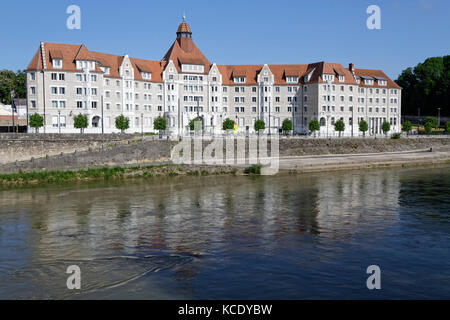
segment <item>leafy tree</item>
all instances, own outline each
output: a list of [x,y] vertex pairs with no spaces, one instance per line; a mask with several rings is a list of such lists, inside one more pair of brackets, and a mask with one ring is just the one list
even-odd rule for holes
[[385,120],[382,124],[382,130],[386,135],[390,130],[390,123],[386,121]]
[[363,131],[363,137],[365,137],[366,133],[367,132],[369,128],[368,127],[368,123],[363,119],[362,119],[359,124],[359,129],[362,133]]
[[162,137],[162,133],[165,129],[166,131],[167,123],[166,119],[160,116],[156,118],[155,118],[153,123],[154,127],[155,130],[159,130],[159,136],[160,138]]
[[439,125],[438,124],[438,120],[434,117],[427,117],[424,122],[425,124],[430,123],[432,128],[433,128],[437,129]]
[[260,120],[256,120],[254,126],[254,130],[259,133],[261,131],[259,130],[264,130],[265,128],[265,122],[263,120],[259,119]]
[[84,131],[88,126],[88,118],[87,116],[80,113],[73,118],[74,120],[74,127],[78,129],[80,129],[80,133],[83,133]]
[[196,121],[200,121],[202,124],[202,119],[200,118],[196,118],[191,120],[190,119],[189,126],[191,131],[195,130],[195,123]]
[[117,129],[121,130],[121,131],[123,134],[125,130],[129,129],[129,118],[126,117],[122,114],[115,118],[115,125]]
[[313,132],[315,138],[316,131],[319,131],[320,129],[320,125],[318,120],[316,119],[312,119],[309,124],[309,129],[312,133]]
[[36,129],[36,133],[39,132],[39,128],[43,127],[44,123],[44,117],[37,113],[30,115],[29,122],[29,126]]
[[15,73],[9,70],[0,70],[0,102],[4,104],[11,104],[11,91],[14,90],[16,97],[21,98],[26,98],[26,74],[22,71],[18,71]]
[[336,121],[334,126],[336,131],[340,132],[339,133],[339,137],[341,137],[341,133],[345,130],[345,124],[343,120],[339,119],[340,120]]
[[403,123],[402,130],[408,133],[409,134],[411,132],[412,128],[412,123],[409,121],[407,121]]
[[285,132],[292,131],[293,129],[293,124],[291,119],[287,118],[283,120],[282,126],[282,130]]
[[443,115],[450,116],[450,109],[445,107],[449,106],[450,82],[450,55],[440,57],[432,57],[427,59],[413,68],[407,68],[402,72],[396,81],[402,88],[402,110],[404,114],[416,115],[419,107],[422,114],[426,114],[430,115],[435,114],[438,107],[442,108]]
[[446,133],[450,133],[450,121],[447,121],[445,125],[445,131]]
[[431,133],[433,128],[432,123],[430,122],[426,122],[425,125],[425,132],[427,133]]
[[234,121],[228,118],[226,118],[223,122],[223,127],[222,125],[223,130],[233,130],[234,128]]

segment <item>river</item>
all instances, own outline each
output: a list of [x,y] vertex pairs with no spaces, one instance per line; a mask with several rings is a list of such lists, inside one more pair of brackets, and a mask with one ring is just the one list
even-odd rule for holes
[[[54,184],[0,190],[0,299],[326,299],[411,299],[450,298],[450,166],[437,167],[320,173],[266,177],[224,176],[157,178],[68,184]],[[72,265],[78,266],[81,272],[81,290],[68,290],[66,269]],[[379,266],[381,274],[381,290],[369,290],[366,285],[369,265]]]

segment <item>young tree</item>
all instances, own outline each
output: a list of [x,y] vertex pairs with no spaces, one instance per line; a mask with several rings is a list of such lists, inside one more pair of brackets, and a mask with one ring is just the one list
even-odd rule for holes
[[189,125],[191,131],[195,130],[195,122],[198,121],[202,123],[202,119],[200,118],[197,118],[190,120]]
[[445,125],[445,131],[446,133],[450,133],[450,121],[447,121]]
[[166,119],[160,116],[154,119],[154,121],[153,126],[154,124],[154,129],[159,130],[159,138],[162,138],[162,133],[165,129],[166,131],[167,124]]
[[363,131],[363,137],[365,137],[366,133],[368,130],[368,123],[363,119],[362,119],[359,124],[359,129],[362,133]]
[[122,114],[115,118],[115,125],[117,129],[121,130],[121,134],[122,133],[129,128],[129,118],[126,117]]
[[87,116],[80,113],[72,119],[74,119],[74,127],[78,129],[80,129],[80,133],[83,133],[84,131],[88,126],[88,120]]
[[409,121],[407,121],[403,123],[402,130],[406,132],[407,132],[408,135],[411,132],[412,128],[412,123]]
[[259,135],[260,130],[264,130],[265,128],[265,122],[263,120],[259,119],[260,120],[256,120],[254,125],[254,129]]
[[340,119],[341,120],[336,121],[335,124],[335,130],[339,132],[339,137],[341,137],[341,133],[345,130],[345,125],[344,121]]
[[222,127],[224,131],[229,130],[233,130],[234,128],[234,121],[228,118],[227,118],[223,121],[223,125]]
[[293,124],[291,119],[287,118],[285,119],[284,120],[282,124],[282,128],[283,132],[287,133],[288,132],[293,130]]
[[382,124],[382,130],[386,135],[390,130],[390,123],[386,121],[385,120]]
[[37,113],[30,115],[29,123],[30,127],[35,128],[36,133],[40,132],[39,131],[39,128],[43,127],[44,123],[44,117]]
[[309,129],[312,133],[313,132],[315,138],[316,136],[316,131],[319,131],[320,129],[320,125],[318,120],[316,119],[312,119],[309,124]]
[[434,117],[427,117],[424,122],[425,124],[430,123],[432,128],[437,129],[439,125],[438,122],[438,120]]
[[432,122],[425,122],[425,132],[427,133],[431,133],[433,128]]

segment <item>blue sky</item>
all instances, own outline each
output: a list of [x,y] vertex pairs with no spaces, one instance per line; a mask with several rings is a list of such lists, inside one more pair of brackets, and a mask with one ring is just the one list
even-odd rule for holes
[[[352,61],[357,68],[379,68],[395,79],[404,68],[415,65],[428,57],[450,54],[450,0],[344,0],[296,1],[242,0],[191,0],[177,1],[145,0],[111,1],[59,0],[31,1],[1,1],[0,7],[2,14],[0,25],[2,32],[2,46],[0,50],[0,69],[25,69],[41,41],[84,44],[91,50],[119,54],[128,54],[132,57],[155,60],[160,60],[175,39],[175,33],[184,11],[193,32],[194,41],[211,61],[220,64],[267,64],[310,63],[320,61],[338,62],[346,66]],[[70,30],[66,28],[66,8],[73,3],[81,7],[82,30]],[[369,30],[366,26],[366,7],[376,3],[381,9],[381,30]]]

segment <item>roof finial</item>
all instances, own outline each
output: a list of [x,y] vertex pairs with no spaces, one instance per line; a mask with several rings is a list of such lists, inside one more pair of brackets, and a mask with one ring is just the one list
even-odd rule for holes
[[186,15],[184,11],[182,17],[183,22],[186,22]]

